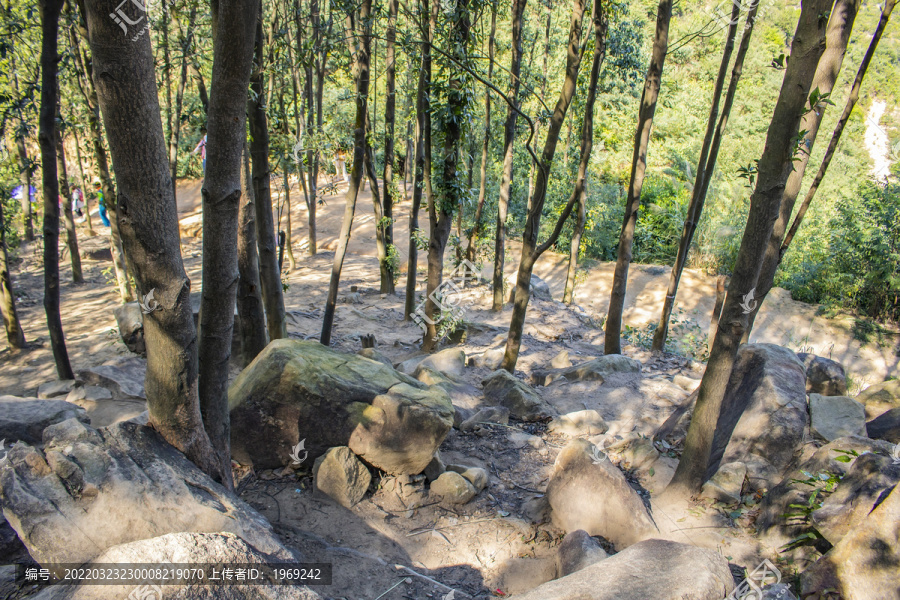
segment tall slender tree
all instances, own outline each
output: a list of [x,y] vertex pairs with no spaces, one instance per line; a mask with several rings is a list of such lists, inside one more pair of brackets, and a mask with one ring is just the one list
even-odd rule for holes
[[209,111],[207,167],[202,186],[203,229],[202,284],[199,331],[199,400],[205,428],[220,461],[225,485],[231,488],[230,449],[230,423],[227,394],[228,374],[238,281],[238,218],[241,194],[242,153],[246,134],[246,96],[249,83],[260,4],[259,0],[220,0],[213,4],[212,18],[217,24],[213,41],[214,54]]
[[686,438],[684,450],[673,478],[665,493],[675,498],[682,498],[697,493],[708,476],[708,469],[714,435],[726,425],[719,423],[724,396],[743,332],[749,322],[741,304],[756,284],[781,203],[782,193],[793,167],[800,124],[812,90],[812,82],[825,47],[826,19],[834,0],[803,0],[799,19],[778,100],[768,129],[765,147],[760,158],[754,190],[751,197],[748,218],[705,373],[698,391],[698,397]]
[[582,44],[582,21],[585,10],[585,0],[573,0],[573,5],[567,50],[566,74],[561,92],[549,122],[548,132],[536,175],[533,194],[528,203],[529,210],[526,220],[522,250],[515,291],[514,304],[504,357],[500,367],[514,373],[518,356],[530,294],[531,280],[534,265],[538,258],[557,241],[565,222],[584,193],[587,172],[593,145],[593,127],[594,107],[600,70],[606,54],[606,37],[608,22],[605,0],[594,0],[591,20],[594,30],[594,52],[585,107],[581,146],[581,153],[575,185],[571,196],[548,239],[539,245],[538,238],[550,171],[564,120],[575,94],[579,69],[584,51]]
[[[479,193],[471,231],[468,236],[465,257],[470,263],[475,263],[476,257],[478,236],[480,235],[482,226],[482,217],[486,196],[488,154],[491,140],[491,91],[488,87],[485,91],[485,109],[484,118],[485,126],[480,167],[480,176]],[[494,56],[495,50],[496,23],[498,0],[491,0],[491,20],[488,44],[488,71],[487,79],[490,83],[493,78]]]
[[382,216],[382,222],[375,225],[380,229],[387,255],[380,265],[381,284],[380,292],[393,294],[395,290],[394,281],[395,277],[394,268],[391,257],[396,255],[396,249],[393,244],[393,218],[394,190],[396,186],[394,179],[396,91],[396,25],[398,13],[399,0],[389,0],[388,9],[388,19],[386,35],[385,70],[386,97],[385,102],[385,123]]
[[43,228],[44,295],[43,301],[55,364],[59,379],[74,379],[74,374],[68,356],[60,313],[59,274],[59,181],[57,175],[57,144],[58,136],[56,122],[59,98],[58,71],[58,26],[63,0],[40,0],[39,7],[42,34],[41,53],[41,96],[39,141],[42,164],[44,205]]
[[84,283],[80,256],[78,246],[77,234],[74,220],[71,191],[69,187],[65,151],[61,129],[63,122],[61,116],[57,113],[57,120],[58,126],[56,130],[56,154],[59,189],[59,196],[63,203],[63,215],[66,231],[66,242],[69,253],[74,283]]
[[723,108],[717,124],[720,98],[736,35],[742,5],[738,2],[734,4],[728,29],[725,48],[713,92],[713,99],[700,156],[691,199],[680,240],[675,262],[672,269],[659,323],[654,333],[652,349],[656,353],[664,350],[667,337],[669,320],[673,309],[678,287],[697,226],[702,212],[724,133],[743,68],[743,63],[747,53],[759,6],[759,0],[751,5],[747,16],[740,46],[737,54]]
[[[466,88],[465,74],[458,67],[449,70],[450,75],[446,85],[446,105],[441,110],[442,117],[438,121],[442,140],[441,159],[442,170],[436,193],[429,195],[428,210],[430,231],[427,260],[428,267],[425,308],[425,328],[423,348],[426,352],[434,350],[439,340],[437,325],[441,320],[440,307],[436,301],[436,293],[442,283],[444,254],[453,222],[453,212],[457,210],[466,191],[457,180],[461,159],[461,145],[464,117],[468,108],[468,95]],[[455,0],[452,11],[453,18],[449,35],[449,56],[455,65],[467,65],[469,36],[471,25],[468,0]]]
[[[145,35],[133,40],[108,15],[114,5],[108,0],[85,0],[86,31],[93,58],[94,79],[120,192],[117,198],[123,245],[132,258],[133,273],[139,289],[154,290],[154,310],[144,315],[143,325],[147,354],[146,392],[150,424],[170,443],[211,476],[222,482],[227,477],[203,425],[200,409],[196,346],[197,340],[190,300],[190,281],[185,272],[180,250],[177,211],[172,189],[162,125],[150,37]],[[130,3],[125,10],[136,11],[137,7]],[[140,14],[131,14],[132,21]]]
[[505,239],[511,183],[514,175],[513,168],[513,151],[518,113],[518,98],[520,83],[522,48],[523,16],[527,0],[512,0],[511,32],[512,38],[509,97],[512,102],[508,107],[504,131],[503,167],[500,184],[495,240],[493,278],[493,292],[492,311],[502,311],[504,300],[503,294],[504,286]]
[[238,239],[237,243],[239,279],[237,289],[237,306],[240,319],[240,330],[242,361],[244,366],[250,363],[268,344],[265,316],[262,299],[256,238],[255,211],[252,179],[250,168],[248,145],[245,138],[243,145],[241,172],[241,195],[238,220]]
[[816,98],[811,100],[811,104],[803,117],[800,128],[804,134],[799,146],[801,150],[794,162],[794,167],[783,192],[780,211],[767,247],[765,260],[757,284],[755,294],[757,301],[749,316],[749,323],[743,334],[742,342],[747,342],[760,307],[774,284],[775,275],[781,259],[781,248],[795,204],[800,192],[804,175],[809,162],[819,129],[844,58],[861,0],[837,0],[831,10],[826,38],[826,49],[818,66],[812,90],[818,90]]
[[340,277],[350,238],[352,224],[366,160],[366,137],[367,111],[369,88],[369,62],[371,39],[371,0],[362,0],[356,13],[348,13],[349,28],[359,39],[355,60],[356,98],[356,113],[354,127],[354,150],[349,189],[346,195],[346,206],[338,239],[323,319],[323,327],[319,341],[324,345],[330,345]]
[[6,224],[3,213],[3,203],[0,201],[0,262],[0,300],[0,311],[2,315],[8,344],[11,349],[24,349],[26,344],[24,333],[16,307],[11,274],[9,268],[8,248],[6,237]]
[[256,23],[255,64],[250,79],[250,93],[247,105],[247,110],[251,140],[250,150],[256,214],[257,238],[259,253],[261,290],[265,308],[269,340],[281,339],[287,337],[282,286],[278,261],[276,236],[270,185],[269,140],[268,119],[266,113],[266,92],[264,88],[265,42],[262,11],[260,6],[260,15]]
[[653,48],[640,104],[637,130],[635,135],[631,174],[625,205],[625,213],[619,240],[616,263],[605,330],[604,350],[605,354],[621,354],[621,330],[629,266],[631,261],[634,235],[647,163],[647,153],[661,82],[664,64],[668,49],[669,26],[672,14],[673,0],[660,0],[657,11],[657,17]]
[[895,6],[895,0],[886,0],[882,8],[881,16],[853,83],[842,114],[835,128],[830,142],[818,171],[801,205],[798,209],[791,226],[786,235],[779,251],[778,262],[782,260],[796,234],[821,183],[825,176],[851,114],[858,101],[861,87],[863,80]]

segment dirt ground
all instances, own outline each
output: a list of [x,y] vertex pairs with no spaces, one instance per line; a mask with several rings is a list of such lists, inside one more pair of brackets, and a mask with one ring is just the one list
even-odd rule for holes
[[[489,487],[468,504],[456,506],[435,502],[421,478],[374,477],[370,495],[350,510],[312,493],[309,471],[247,474],[238,487],[243,498],[266,516],[285,540],[313,562],[334,562],[334,585],[320,590],[326,596],[348,600],[445,598],[453,590],[469,596],[512,594],[530,589],[548,577],[562,532],[549,525],[534,526],[526,517],[523,503],[544,493],[557,452],[568,440],[547,432],[544,425],[515,423],[465,433],[453,429],[440,449],[445,462],[484,467],[492,476]],[[361,334],[375,334],[378,350],[396,362],[417,354],[422,332],[413,324],[403,322],[403,298],[379,294],[371,197],[367,188],[359,199],[349,252],[344,267],[332,345],[343,351],[357,351]],[[624,352],[645,364],[642,376],[612,377],[604,383],[555,384],[540,391],[560,413],[589,408],[598,410],[610,425],[610,438],[636,432],[648,437],[687,394],[670,381],[676,373],[699,380],[704,365],[675,355],[659,358],[628,344]],[[828,319],[816,314],[818,307],[793,301],[785,290],[776,289],[768,298],[757,321],[752,341],[770,342],[831,357],[843,363],[857,389],[896,373],[900,335],[883,344],[862,344],[852,336],[852,319]],[[575,363],[602,354],[602,319],[606,314],[613,264],[593,265],[576,290],[577,307],[535,299],[530,305],[518,370],[526,377],[565,349]],[[736,566],[753,568],[767,551],[752,538],[753,510],[736,512],[720,505],[701,502],[679,513],[656,503],[652,496],[663,488],[674,470],[675,457],[663,456],[648,472],[622,465],[634,486],[653,507],[661,537],[718,550]],[[60,272],[63,326],[74,371],[131,355],[119,339],[112,310],[119,298],[106,260],[83,259],[86,284],[72,284],[69,260],[65,257]],[[326,196],[318,214],[319,253],[314,257],[306,256],[306,209],[299,189],[292,189],[293,246],[298,267],[284,275],[289,336],[317,339],[346,188],[342,183],[336,196]],[[34,395],[39,384],[56,379],[42,305],[43,282],[39,243],[21,246],[12,276],[29,349],[21,352],[0,351],[0,394]],[[490,288],[483,283],[466,289],[467,321],[473,323],[463,348],[470,357],[503,345],[511,311],[490,312]],[[668,267],[633,265],[629,276],[625,323],[639,328],[656,319],[669,274]],[[200,181],[180,183],[178,193],[184,263],[196,291],[200,281]],[[682,279],[677,310],[705,337],[714,298],[715,277],[690,269]],[[548,252],[534,269],[559,300],[565,281],[566,257]],[[409,199],[395,206],[395,233],[402,256],[406,256]],[[98,252],[107,246],[106,236],[88,237],[79,225],[81,248]],[[489,371],[479,366],[466,369],[465,380],[477,386]],[[516,271],[518,245],[512,242],[507,274]],[[522,442],[525,433],[538,436],[534,444]]]

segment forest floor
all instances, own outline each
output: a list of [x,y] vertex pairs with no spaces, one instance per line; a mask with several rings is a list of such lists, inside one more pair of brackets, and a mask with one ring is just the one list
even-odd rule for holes
[[[383,599],[443,597],[449,590],[394,566],[402,565],[468,594],[479,595],[490,589],[516,594],[549,579],[561,533],[550,525],[534,526],[526,516],[522,504],[544,491],[556,456],[567,440],[538,424],[513,424],[464,433],[454,429],[440,448],[444,462],[484,467],[492,476],[489,487],[468,504],[452,507],[431,501],[424,482],[401,478],[374,478],[373,492],[351,510],[311,493],[311,475],[303,470],[284,476],[268,471],[241,481],[241,496],[271,521],[278,532],[311,561],[334,563],[334,586],[321,592],[349,599],[375,598],[408,574],[413,579],[384,595]],[[612,375],[605,383],[585,382],[539,388],[544,398],[561,413],[595,408],[610,426],[609,437],[635,432],[649,437],[688,393],[670,382],[676,373],[698,381],[704,370],[703,362],[673,355],[658,359],[636,345],[626,345],[624,353],[644,363],[641,377]],[[396,363],[417,354],[422,330],[403,320],[403,298],[379,294],[372,199],[366,190],[359,199],[349,253],[344,265],[332,343],[338,350],[356,352],[361,334],[375,334],[378,350]],[[851,394],[896,372],[900,355],[900,335],[896,333],[865,344],[854,337],[852,317],[829,319],[817,314],[817,307],[791,300],[788,292],[776,288],[765,302],[752,341],[774,343],[841,361],[851,378]],[[576,290],[576,306],[534,299],[530,304],[518,369],[526,378],[565,350],[576,363],[602,354],[602,320],[606,314],[613,264],[591,265]],[[647,471],[624,468],[632,484],[652,506],[661,537],[719,550],[732,564],[752,570],[771,549],[761,548],[751,534],[753,511],[736,513],[717,503],[697,503],[687,512],[672,513],[653,499],[674,472],[675,458],[664,455]],[[112,309],[119,301],[108,261],[82,260],[86,284],[72,285],[70,262],[64,258],[60,273],[62,319],[74,371],[130,355],[119,337]],[[306,208],[296,188],[292,191],[296,268],[284,276],[289,336],[317,340],[346,186],[340,185],[338,195],[327,196],[318,213],[319,254],[310,258],[300,247],[305,238]],[[12,277],[29,349],[23,352],[0,351],[0,394],[32,396],[40,384],[56,378],[42,306],[43,284],[39,244],[21,245]],[[484,283],[466,289],[466,320],[474,324],[463,347],[470,357],[504,344],[511,311],[490,312],[490,288]],[[657,318],[670,268],[632,264],[626,300],[625,323],[639,329]],[[672,337],[692,335],[703,345],[714,300],[715,276],[687,269],[681,284],[676,314],[687,324]],[[199,289],[202,241],[191,234],[199,225],[200,182],[184,182],[178,189],[184,261],[195,291]],[[547,282],[555,299],[562,297],[567,257],[547,252],[534,271]],[[397,204],[395,232],[401,254],[405,258],[409,201]],[[106,236],[87,237],[79,224],[79,243],[85,248],[107,248]],[[489,371],[484,367],[467,367],[464,379],[477,387]],[[506,272],[514,277],[519,246],[511,241]],[[538,436],[539,443],[525,442],[525,433]]]

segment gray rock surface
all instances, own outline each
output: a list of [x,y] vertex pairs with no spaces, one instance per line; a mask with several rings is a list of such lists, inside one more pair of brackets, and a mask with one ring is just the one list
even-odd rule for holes
[[726,559],[715,551],[670,541],[651,539],[636,544],[615,555],[569,575],[544,584],[521,596],[516,600],[722,600],[733,590],[734,582]]
[[634,359],[621,355],[606,355],[563,369],[555,369],[547,371],[535,371],[533,378],[537,383],[545,386],[563,377],[569,381],[597,381],[601,383],[613,373],[630,373],[637,374],[641,372],[641,363]]
[[846,376],[843,367],[837,362],[830,359],[806,353],[798,353],[797,356],[806,367],[807,383],[807,392],[820,394],[826,396],[845,396],[847,392]]
[[350,508],[357,504],[364,496],[371,482],[371,474],[365,466],[347,446],[330,448],[325,454],[316,459],[313,470],[315,488],[320,492],[328,496],[346,508]]
[[590,566],[607,558],[607,554],[598,541],[583,530],[577,530],[567,534],[557,549],[557,577],[564,577]]
[[900,444],[900,407],[887,411],[878,417],[870,421],[866,425],[866,430],[868,437],[887,441],[896,444]]
[[33,445],[38,445],[42,443],[43,431],[49,426],[73,418],[77,419],[84,423],[89,423],[89,419],[83,408],[62,400],[51,399],[21,398],[13,396],[0,396],[0,440],[6,440],[7,447],[18,441]]
[[439,497],[443,500],[452,504],[464,504],[470,501],[477,493],[476,488],[472,485],[470,481],[457,472],[451,471],[446,471],[431,483],[431,492]]
[[865,409],[863,405],[849,397],[841,396],[827,396],[814,393],[809,395],[810,425],[811,432],[828,442],[838,438],[849,436],[866,436]]
[[511,416],[518,419],[528,421],[542,420],[556,415],[556,411],[542,398],[540,394],[524,382],[518,379],[505,370],[498,369],[482,381],[485,399],[489,404],[503,406],[509,409]]
[[855,399],[865,406],[867,419],[871,420],[894,408],[900,408],[900,378],[871,385],[860,393]]
[[5,515],[34,559],[41,563],[83,563],[93,559],[112,546],[177,532],[233,532],[264,553],[289,556],[266,520],[258,513],[208,477],[151,429],[131,423],[121,423],[108,428],[92,429],[74,418],[47,428],[44,432],[44,449],[40,450],[26,444],[18,444],[9,451],[7,464],[0,468],[0,501]]

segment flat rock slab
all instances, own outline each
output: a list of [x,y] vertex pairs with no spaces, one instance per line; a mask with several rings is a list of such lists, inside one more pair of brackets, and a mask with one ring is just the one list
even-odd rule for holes
[[33,445],[41,444],[44,429],[51,425],[73,418],[85,423],[89,423],[89,419],[84,409],[74,404],[62,400],[29,398],[21,398],[13,396],[0,396],[0,439],[5,440],[7,446],[11,446],[14,442],[19,441]]
[[809,397],[810,419],[810,431],[828,442],[841,437],[852,436],[866,436],[865,409],[863,405],[851,398],[843,396],[828,396],[812,393]]
[[867,434],[870,438],[884,440],[896,444],[900,444],[900,407],[889,410],[878,417],[870,421],[866,425],[866,430]]
[[146,360],[135,357],[127,357],[114,360],[105,364],[88,368],[78,373],[79,378],[87,384],[105,387],[110,390],[117,399],[132,398],[146,399],[144,384],[146,372]]
[[[262,565],[274,562],[290,562],[263,553],[234,534],[226,533],[173,533],[165,535],[115,546],[108,549],[84,568],[90,568],[94,565],[125,564],[229,564]],[[320,600],[320,596],[304,586],[240,585],[217,586],[196,584],[160,587],[145,585],[100,585],[54,586],[45,589],[33,600],[163,600],[163,594],[166,600],[214,600],[226,598],[230,600]]]
[[233,532],[262,552],[290,556],[261,515],[212,480],[150,428],[131,423],[121,423],[108,428],[94,429],[73,418],[47,428],[44,433],[44,449],[40,450],[20,443],[9,451],[7,464],[0,468],[0,500],[6,517],[34,559],[40,563],[83,563],[93,559],[112,546],[175,532]]
[[638,543],[615,555],[564,577],[544,584],[516,598],[522,600],[722,600],[733,590],[734,582],[727,561],[717,552],[671,541],[652,539]]

